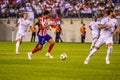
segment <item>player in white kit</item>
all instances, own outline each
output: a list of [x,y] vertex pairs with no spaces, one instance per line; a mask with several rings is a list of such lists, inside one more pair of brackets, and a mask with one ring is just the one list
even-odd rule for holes
[[24,38],[29,26],[31,27],[32,25],[31,26],[31,21],[28,20],[28,13],[24,13],[23,16],[23,18],[20,18],[18,21],[18,22],[14,28],[15,31],[16,27],[18,27],[17,33],[16,36],[16,42],[17,40],[16,45],[16,54],[19,54],[18,50],[20,45],[22,42],[22,41]]
[[107,53],[105,60],[106,60],[106,64],[110,64],[110,62],[109,58],[111,53],[112,53],[113,45],[113,35],[115,34],[113,34],[115,30],[115,25],[118,23],[114,17],[113,19],[114,14],[113,10],[108,10],[107,13],[108,16],[102,19],[100,24],[99,27],[101,29],[100,36],[95,45],[94,49],[90,51],[90,53],[86,59],[85,58],[84,64],[88,64],[88,63],[90,59],[104,43],[106,44],[108,48]]
[[90,49],[91,51],[93,49],[96,42],[99,36],[100,31],[99,26],[100,23],[97,19],[97,17],[94,17],[94,20],[90,22],[89,27],[92,33],[92,37],[93,37],[92,43]]

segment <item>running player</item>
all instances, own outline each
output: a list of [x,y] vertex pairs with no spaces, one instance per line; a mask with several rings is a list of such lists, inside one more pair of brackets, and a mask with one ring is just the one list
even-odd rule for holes
[[16,42],[17,40],[16,45],[16,54],[19,54],[18,50],[19,52],[19,47],[22,42],[22,41],[24,38],[26,33],[29,26],[31,27],[32,26],[31,21],[28,20],[28,13],[24,13],[23,16],[24,17],[19,19],[17,24],[16,25],[13,29],[15,30],[17,26],[18,28],[18,30],[16,36]]
[[90,49],[91,51],[93,49],[96,42],[99,36],[99,31],[100,33],[99,26],[100,23],[97,19],[97,17],[94,17],[94,20],[90,22],[89,27],[92,32],[92,36],[93,38],[92,43]]
[[55,42],[54,41],[51,36],[47,34],[47,30],[50,26],[51,24],[48,23],[50,22],[46,20],[49,18],[50,14],[50,12],[46,10],[46,12],[45,10],[43,16],[38,19],[40,19],[39,24],[40,22],[40,31],[38,35],[38,43],[36,47],[30,52],[28,52],[28,59],[31,60],[32,58],[31,59],[32,55],[33,54],[42,49],[44,44],[45,44],[46,40],[47,41],[51,44],[50,45],[48,49],[48,53],[47,51],[46,55],[47,56],[51,59],[53,58],[53,55],[52,57],[50,53],[53,47]]
[[108,48],[107,53],[105,60],[106,60],[106,64],[110,64],[110,60],[109,59],[112,52],[113,46],[113,34],[115,30],[115,27],[116,23],[119,23],[117,22],[116,22],[114,18],[113,19],[114,13],[114,11],[112,10],[108,10],[107,13],[108,16],[107,17],[102,19],[100,24],[99,27],[101,29],[100,36],[95,45],[94,49],[91,50],[90,53],[86,59],[85,58],[84,64],[88,64],[88,63],[90,59],[97,51],[104,43],[106,44]]

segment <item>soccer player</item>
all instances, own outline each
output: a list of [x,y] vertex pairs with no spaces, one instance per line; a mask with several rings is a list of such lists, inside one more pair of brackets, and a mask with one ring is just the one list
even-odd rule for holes
[[18,21],[18,22],[15,27],[12,28],[15,30],[17,26],[18,28],[18,30],[16,36],[16,42],[17,40],[16,45],[16,54],[19,54],[18,50],[19,52],[19,47],[22,42],[22,41],[24,38],[26,33],[29,26],[31,27],[32,26],[31,21],[28,20],[28,13],[24,13],[23,16],[23,18],[20,18]]
[[94,17],[94,20],[90,22],[89,27],[92,32],[92,36],[93,38],[92,43],[90,49],[91,51],[93,49],[96,42],[99,36],[99,31],[100,33],[99,26],[100,23],[97,19],[97,17]]
[[97,51],[104,43],[106,44],[108,48],[107,53],[105,60],[106,60],[106,64],[110,64],[110,60],[109,59],[112,52],[113,46],[113,35],[115,34],[113,34],[115,30],[115,25],[118,23],[114,17],[113,19],[114,13],[114,11],[112,10],[108,10],[107,13],[108,16],[107,17],[102,19],[100,23],[99,28],[101,29],[100,36],[95,45],[94,49],[91,50],[90,53],[86,59],[85,58],[84,64],[88,64],[88,63],[90,59]]
[[52,57],[50,53],[53,47],[55,42],[54,41],[51,36],[47,34],[47,30],[50,26],[51,24],[48,23],[50,22],[46,19],[48,19],[50,15],[50,12],[47,10],[45,10],[42,17],[41,16],[39,21],[40,23],[40,31],[38,37],[38,43],[36,47],[30,52],[28,52],[28,58],[29,60],[33,59],[31,58],[33,54],[42,49],[44,44],[45,44],[46,40],[47,41],[51,44],[50,45],[48,49],[48,53],[47,51],[46,55],[47,56],[51,59],[53,58],[53,55]]

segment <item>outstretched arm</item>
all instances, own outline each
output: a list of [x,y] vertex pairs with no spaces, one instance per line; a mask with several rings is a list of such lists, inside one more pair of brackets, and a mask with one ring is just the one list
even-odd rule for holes
[[104,28],[109,29],[107,28],[112,28],[112,26],[108,25],[99,24],[99,29],[103,29]]
[[13,27],[13,31],[16,30],[17,26],[18,28],[19,23],[18,23]]

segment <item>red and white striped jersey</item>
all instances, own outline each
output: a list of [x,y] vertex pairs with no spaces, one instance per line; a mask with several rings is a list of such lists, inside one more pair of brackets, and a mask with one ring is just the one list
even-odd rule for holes
[[42,36],[46,36],[47,34],[47,28],[43,27],[49,24],[48,23],[47,18],[46,20],[43,16],[39,18],[40,28],[40,30],[39,35]]

